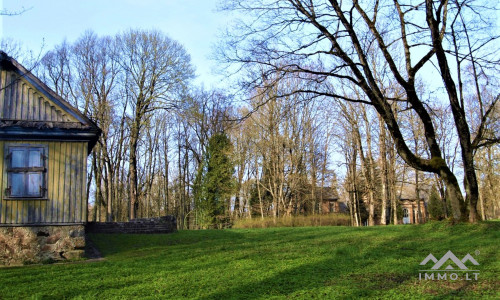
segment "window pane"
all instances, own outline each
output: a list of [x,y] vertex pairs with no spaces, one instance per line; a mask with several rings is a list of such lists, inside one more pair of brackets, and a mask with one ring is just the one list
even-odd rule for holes
[[40,173],[28,173],[28,187],[27,196],[36,197],[40,197],[41,193],[40,189],[42,182],[42,177]]
[[23,196],[24,186],[24,174],[22,173],[11,173],[10,181],[11,187],[11,196],[14,197],[19,197]]
[[12,157],[11,160],[11,167],[14,168],[26,167],[25,164],[25,151],[21,149],[13,149],[11,152]]
[[29,156],[28,167],[43,167],[42,163],[41,154],[41,149],[40,149],[34,148],[36,149],[30,149],[29,152]]

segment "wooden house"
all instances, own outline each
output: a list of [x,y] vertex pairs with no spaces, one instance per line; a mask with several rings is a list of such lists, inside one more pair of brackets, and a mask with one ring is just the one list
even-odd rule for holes
[[[0,260],[5,264],[11,264],[18,261],[38,261],[46,259],[65,259],[80,255],[84,244],[84,225],[87,220],[87,204],[86,185],[87,157],[97,141],[101,130],[88,118],[54,92],[30,72],[7,54],[0,52],[0,219]],[[26,243],[31,239],[33,243],[33,252],[39,251],[41,253],[31,253],[27,257],[17,257],[16,236]],[[31,246],[25,246],[23,251]]]

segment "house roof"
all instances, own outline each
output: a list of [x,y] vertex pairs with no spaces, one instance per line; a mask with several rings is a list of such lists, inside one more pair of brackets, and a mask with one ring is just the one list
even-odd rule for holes
[[315,191],[317,199],[319,199],[322,192],[323,200],[323,201],[338,200],[339,198],[339,196],[336,188],[327,186],[326,186],[322,188],[317,186]]
[[52,140],[81,140],[89,142],[89,153],[96,143],[101,132],[100,128],[91,120],[70,104],[14,59],[0,50],[0,139],[8,140],[17,139]]
[[[410,184],[407,184],[402,187],[398,187],[396,191],[396,197],[401,201],[407,200],[412,201],[416,200],[417,198],[415,190],[415,186]],[[425,185],[423,183],[419,190],[419,195],[421,200],[424,199],[422,200],[428,199],[428,187]]]

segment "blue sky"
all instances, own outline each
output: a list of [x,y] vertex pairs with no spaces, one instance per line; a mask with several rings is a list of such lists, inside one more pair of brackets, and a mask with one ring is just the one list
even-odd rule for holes
[[25,47],[38,53],[43,44],[43,51],[52,49],[55,45],[61,43],[65,38],[70,42],[75,41],[86,29],[91,29],[99,35],[114,35],[130,28],[153,29],[161,30],[173,39],[181,43],[191,56],[193,64],[196,68],[198,77],[196,83],[204,83],[207,87],[220,85],[220,77],[213,74],[215,63],[209,60],[213,44],[217,43],[217,37],[228,21],[224,14],[216,12],[217,0],[68,0],[0,0],[1,8],[11,11],[21,10],[23,7],[29,10],[18,16],[1,17],[0,38],[11,38],[21,43]]

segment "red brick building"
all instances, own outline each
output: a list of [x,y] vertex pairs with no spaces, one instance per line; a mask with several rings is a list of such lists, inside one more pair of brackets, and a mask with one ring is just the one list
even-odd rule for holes
[[[418,224],[418,206],[417,202],[419,202],[415,199],[400,199],[400,202],[403,213],[402,218],[402,223],[405,224]],[[426,204],[423,198],[420,201],[420,208],[423,222],[427,221],[427,211]]]

